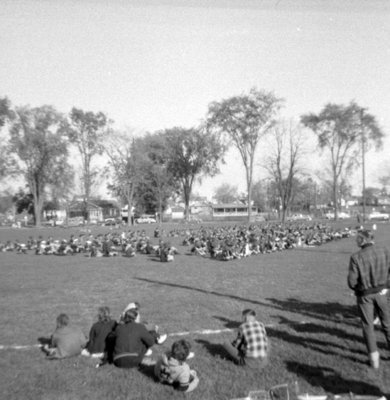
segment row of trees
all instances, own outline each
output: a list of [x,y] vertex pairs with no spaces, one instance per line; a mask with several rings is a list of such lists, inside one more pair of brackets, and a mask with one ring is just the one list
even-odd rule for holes
[[[348,171],[359,163],[359,152],[373,145],[379,149],[384,136],[374,117],[354,102],[347,105],[327,104],[319,114],[308,113],[302,116],[300,124],[281,122],[279,116],[283,101],[272,93],[252,88],[249,92],[210,104],[203,122],[198,127],[188,128],[176,127],[138,137],[113,129],[113,122],[102,112],[96,113],[73,108],[68,115],[63,115],[50,106],[32,108],[28,106],[14,107],[7,98],[0,99],[0,127],[8,131],[8,137],[0,144],[0,177],[20,175],[24,177],[33,198],[35,221],[39,226],[43,202],[47,196],[59,198],[65,197],[74,180],[74,169],[69,160],[69,154],[78,154],[81,167],[82,192],[86,205],[90,199],[93,186],[105,175],[109,182],[109,189],[131,209],[134,203],[145,204],[161,213],[169,197],[176,194],[182,196],[185,204],[185,215],[189,217],[189,204],[195,180],[204,176],[213,176],[219,172],[219,163],[223,162],[227,149],[232,145],[238,150],[245,168],[248,204],[252,203],[253,179],[256,156],[261,143],[266,151],[262,165],[268,173],[278,196],[284,220],[297,190],[297,179],[304,171],[302,164],[305,140],[303,128],[309,128],[317,137],[319,148],[329,155],[329,169],[333,190],[333,202],[337,206],[340,186]],[[96,160],[106,160],[103,168],[97,165]]]

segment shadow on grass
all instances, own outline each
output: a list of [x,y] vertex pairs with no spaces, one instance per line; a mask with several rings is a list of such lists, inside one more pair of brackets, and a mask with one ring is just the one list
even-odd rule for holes
[[358,316],[356,305],[344,305],[337,302],[307,302],[294,298],[290,298],[283,300],[272,298],[267,298],[266,300],[271,302],[276,309],[277,309],[294,313],[298,313],[312,318],[325,319],[328,321],[348,323],[348,324],[352,323],[355,324]]
[[220,316],[214,316],[212,317],[223,322],[224,326],[227,328],[232,329],[236,329],[240,326],[241,322],[236,321],[228,319],[228,318]]
[[209,294],[221,297],[225,297],[230,298],[237,300],[251,303],[267,307],[274,307],[263,302],[251,299],[241,297],[236,295],[220,293],[219,292],[211,291],[186,285],[169,282],[160,281],[151,279],[138,277],[134,277],[135,280],[137,280],[160,285],[179,288],[184,289],[195,291],[202,293]]
[[230,358],[228,353],[227,352],[224,348],[222,344],[216,343],[212,343],[206,340],[202,339],[197,339],[194,341],[202,345],[208,352],[211,356],[216,357],[214,356],[219,356],[223,358]]
[[[267,328],[267,333],[270,338],[275,338],[290,343],[294,345],[300,346],[322,354],[326,356],[335,356],[350,360],[350,361],[366,364],[366,353],[361,351],[356,350],[355,347],[344,346],[338,343],[332,342],[327,341],[329,340],[321,340],[304,336],[299,336],[283,331],[277,330],[273,328]],[[363,357],[363,359],[360,359],[353,355],[344,354],[341,352],[348,352],[349,354],[352,352]]]
[[37,340],[39,343],[39,344],[44,345],[50,345],[51,343],[51,338],[49,337],[38,337]]
[[312,318],[320,319],[335,322],[341,322],[351,324],[356,323],[357,311],[355,306],[345,305],[335,302],[307,302],[294,298],[290,298],[283,300],[272,298],[265,299],[272,304],[261,301],[247,298],[231,294],[227,294],[195,287],[171,282],[167,282],[151,279],[138,277],[134,277],[135,280],[166,286],[184,289],[217,296],[246,302],[286,312],[297,313]]
[[141,373],[155,382],[158,382],[157,378],[155,377],[154,370],[155,365],[141,365],[138,369]]
[[318,367],[293,361],[287,361],[286,364],[287,369],[297,375],[304,379],[312,386],[322,387],[326,392],[334,394],[346,393],[353,392],[354,394],[363,395],[363,394],[381,396],[381,392],[378,387],[368,383],[346,379],[340,376],[334,369],[327,367]]
[[312,247],[301,247],[299,248],[297,247],[292,251],[307,252],[326,253],[329,254],[346,254],[350,255],[351,253],[351,251],[347,251],[343,250],[334,251],[328,250],[324,248],[319,248],[319,246],[314,246]]
[[340,328],[331,326],[328,324],[324,324],[324,325],[311,322],[305,323],[298,323],[283,316],[276,316],[280,319],[280,324],[288,325],[298,333],[327,334],[340,339],[345,340],[350,340],[355,342],[359,342],[363,343],[362,335],[357,335],[346,332],[345,330]]

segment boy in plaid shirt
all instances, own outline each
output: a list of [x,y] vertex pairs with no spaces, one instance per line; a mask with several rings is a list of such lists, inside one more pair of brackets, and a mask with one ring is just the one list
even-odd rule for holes
[[263,324],[256,320],[256,315],[255,310],[247,309],[242,312],[243,323],[240,325],[236,339],[231,343],[225,343],[223,346],[224,348],[238,365],[247,365],[253,368],[262,368],[267,364],[269,344],[264,324]]

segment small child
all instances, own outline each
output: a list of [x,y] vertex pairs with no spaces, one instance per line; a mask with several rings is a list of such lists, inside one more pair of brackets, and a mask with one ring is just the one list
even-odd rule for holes
[[256,320],[256,314],[254,310],[247,309],[242,312],[243,323],[239,327],[236,339],[231,343],[224,343],[224,348],[238,365],[247,365],[253,368],[263,368],[267,363],[269,346],[266,331],[264,325]]
[[116,325],[116,320],[111,319],[109,306],[104,306],[98,308],[98,321],[92,325],[89,335],[89,340],[85,349],[80,353],[84,356],[90,356],[94,358],[103,358],[106,345],[106,340],[108,335],[115,329]]
[[80,328],[69,324],[69,318],[67,314],[61,313],[56,320],[56,329],[53,334],[49,345],[45,345],[41,348],[47,355],[48,359],[59,359],[79,355],[86,344],[86,339]]
[[189,365],[185,362],[190,353],[190,343],[185,340],[180,340],[173,343],[171,350],[171,352],[163,355],[156,364],[154,369],[154,373],[159,382],[172,385],[177,390],[184,392],[191,392],[198,386],[199,380],[196,371],[190,369]]

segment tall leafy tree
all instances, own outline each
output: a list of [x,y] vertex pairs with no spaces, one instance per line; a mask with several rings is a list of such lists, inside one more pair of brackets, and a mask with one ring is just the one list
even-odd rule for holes
[[185,205],[185,218],[189,219],[189,206],[193,185],[196,178],[201,179],[202,176],[213,176],[219,172],[218,166],[218,162],[222,159],[225,149],[218,136],[211,132],[201,128],[192,128],[188,129],[176,127],[171,129],[165,130],[164,134],[166,139],[166,148],[168,161],[167,167],[174,178],[180,182]]
[[145,210],[156,212],[161,216],[165,208],[167,200],[175,193],[180,190],[180,182],[174,178],[173,174],[168,168],[167,145],[165,135],[161,132],[157,132],[153,134],[147,134],[143,137],[137,139],[137,147],[140,153],[144,155],[142,163],[141,173],[142,179],[138,189],[137,201],[138,207],[142,206]]
[[327,152],[329,159],[332,183],[332,196],[335,209],[334,218],[337,219],[338,212],[340,179],[348,173],[352,168],[360,163],[362,149],[368,150],[371,145],[375,145],[378,150],[381,147],[384,134],[377,123],[376,118],[354,102],[351,102],[347,105],[342,105],[329,103],[325,105],[321,112],[317,114],[311,113],[301,116],[301,120],[302,124],[312,130],[317,138],[320,149]]
[[387,194],[389,193],[390,181],[390,171],[388,175],[384,175],[378,178],[379,183],[382,185],[382,193],[386,195]]
[[2,128],[8,120],[12,119],[12,118],[14,114],[11,107],[11,103],[7,97],[3,97],[5,98],[0,98],[0,128]]
[[[70,142],[74,144],[77,148],[81,158],[83,192],[85,208],[90,200],[92,187],[98,175],[98,169],[93,165],[93,161],[97,155],[101,155],[103,151],[101,144],[107,130],[108,122],[106,115],[100,111],[96,113],[89,111],[86,112],[80,109],[74,108],[70,111],[69,120],[69,124],[68,135]],[[86,216],[88,216],[85,209]]]
[[16,164],[13,173],[15,174],[20,173],[24,175],[34,200],[34,213],[35,223],[38,227],[41,223],[41,218],[42,208],[48,185],[53,184],[55,177],[61,175],[61,171],[65,168],[70,168],[67,161],[68,153],[67,142],[64,136],[64,117],[51,106],[45,106],[33,108],[27,106],[16,108],[15,115],[10,127],[10,132],[9,153],[16,157]]
[[[13,161],[12,157],[9,157],[7,146],[7,142],[2,141],[0,144],[0,178],[4,178],[7,174],[8,169],[12,166],[12,161]],[[11,107],[11,103],[7,97],[3,97],[5,98],[0,98],[0,131],[7,122],[11,121],[14,116],[14,114]]]
[[[252,201],[252,193],[253,171],[257,147],[259,142],[274,124],[278,112],[281,106],[282,100],[278,98],[272,93],[252,88],[249,93],[236,96],[218,102],[210,103],[207,118],[207,126],[212,130],[225,133],[239,152],[243,162],[246,171],[247,193],[247,201],[249,206]],[[249,212],[248,219],[251,220],[251,207],[249,207]]]
[[223,183],[223,184],[216,188],[214,193],[214,197],[217,202],[222,203],[231,203],[237,200],[239,196],[238,191],[238,187],[233,185],[231,185],[228,183]]

